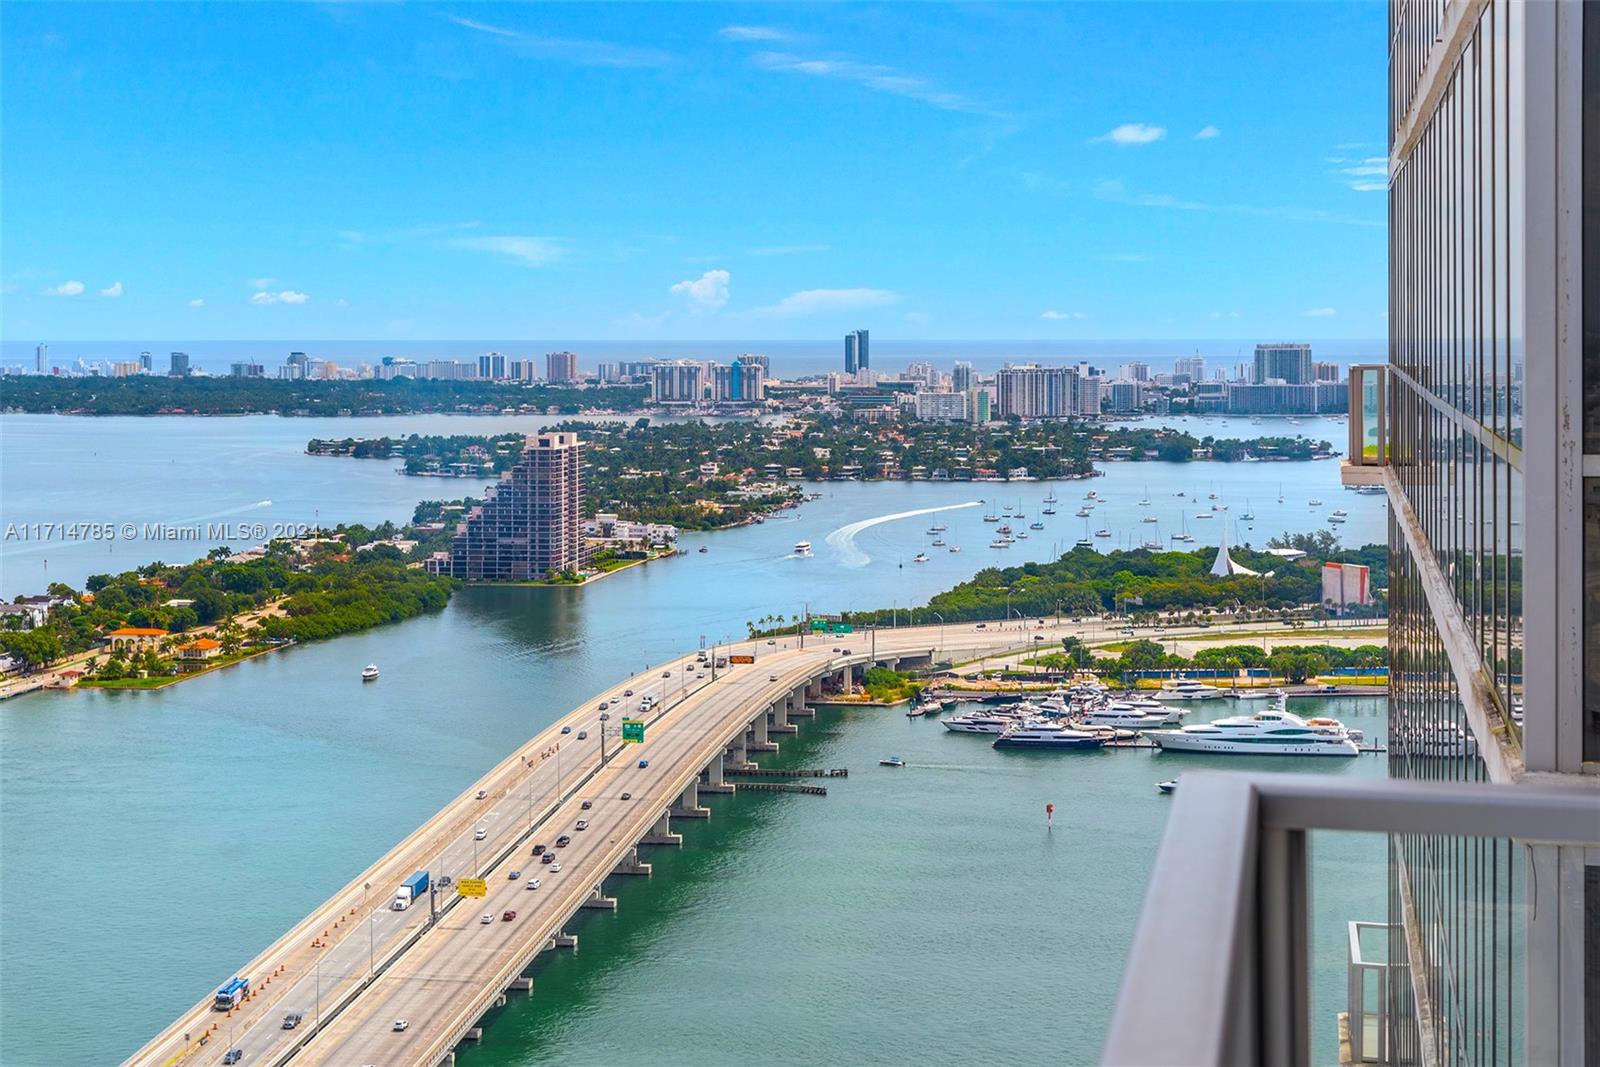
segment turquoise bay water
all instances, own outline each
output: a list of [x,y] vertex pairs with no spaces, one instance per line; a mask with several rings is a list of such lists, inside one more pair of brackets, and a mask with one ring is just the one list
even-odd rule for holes
[[[918,603],[991,562],[1042,559],[1082,534],[1069,510],[1007,553],[989,551],[977,507],[941,513],[965,551],[913,565],[931,520],[922,515],[837,533],[865,520],[978,499],[986,486],[827,483],[822,498],[763,525],[687,538],[683,557],[620,573],[585,590],[468,589],[438,616],[260,658],[160,692],[39,693],[0,705],[0,1063],[102,1064],[123,1057],[539,728],[627,672],[698,642],[743,634],[745,621],[776,612]],[[499,1015],[474,1063],[747,1061],[758,1058],[971,1061],[979,1047],[999,1058],[1091,1061],[1100,1041],[1167,808],[1152,786],[1184,757],[996,753],[983,742],[890,712],[825,714],[786,747],[783,758],[851,767],[826,798],[782,795],[711,798],[717,817],[688,831],[688,848],[656,851],[656,878],[619,886],[620,914],[585,921],[580,953],[542,963],[538,994]],[[0,420],[6,521],[38,521],[55,502],[52,476],[89,430],[105,462],[71,467],[85,498],[177,517],[228,506],[207,456],[226,455],[255,482],[239,494],[348,518],[403,517],[418,496],[460,493],[458,484],[396,477],[383,465],[294,458],[318,420],[36,420],[25,437]],[[1092,485],[1111,500],[1094,521],[1132,529],[1146,488],[1165,525],[1178,517],[1177,488],[1252,502],[1256,532],[1316,528],[1304,502],[1312,493],[1351,512],[1347,543],[1383,539],[1382,500],[1340,493],[1336,463],[1286,465],[1114,465]],[[1343,988],[1343,921],[1383,914],[1381,841],[1333,842],[1315,852],[1340,875],[1318,882],[1318,1027],[1327,1027]],[[1303,773],[1382,774],[1379,756],[1292,766]],[[1339,701],[1328,710],[1378,734],[1381,702]],[[1037,515],[1047,482],[995,488]],[[407,432],[415,420],[365,421],[347,432]],[[33,587],[0,555],[5,594]],[[125,457],[144,488],[131,495],[110,457]],[[381,683],[362,686],[357,672],[368,661],[382,664]],[[117,990],[84,1010],[85,982]],[[875,766],[891,750],[912,763],[900,773]],[[1042,833],[1044,802],[1057,804],[1056,830]],[[789,554],[801,537],[817,545],[812,560]],[[1057,483],[1064,504],[1087,486]],[[1276,506],[1277,478],[1292,484]]]

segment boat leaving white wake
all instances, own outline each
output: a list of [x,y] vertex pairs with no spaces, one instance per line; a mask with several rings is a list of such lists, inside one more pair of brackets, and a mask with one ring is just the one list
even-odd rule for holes
[[964,503],[912,510],[880,516],[848,524],[828,533],[826,543],[837,552],[845,566],[862,567],[871,561],[871,557],[855,545],[855,538],[861,532],[871,527],[908,518],[941,512],[981,506],[982,501],[970,501]]

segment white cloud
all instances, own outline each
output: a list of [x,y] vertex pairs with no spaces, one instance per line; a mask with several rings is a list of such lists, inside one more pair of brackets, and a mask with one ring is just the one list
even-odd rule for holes
[[119,281],[115,281],[109,286],[99,290],[101,296],[111,298],[121,297],[124,293],[124,285]]
[[529,58],[559,60],[582,66],[615,67],[662,67],[673,60],[672,55],[656,49],[634,47],[596,40],[542,36],[453,15],[446,15],[449,21],[459,26],[498,39],[507,49]]
[[767,26],[743,25],[729,25],[718,30],[718,36],[724,39],[740,41],[759,41],[780,42],[797,40],[797,36],[787,31]]
[[776,304],[757,308],[756,313],[762,315],[787,317],[885,306],[897,302],[899,298],[895,293],[886,290],[870,288],[852,288],[848,289],[815,289],[799,291],[784,298]]
[[195,298],[188,301],[188,306],[192,308],[200,308],[205,306],[205,301],[201,298]]
[[1389,174],[1388,159],[1383,156],[1369,156],[1358,159],[1349,159],[1341,157],[1331,157],[1328,162],[1336,165],[1336,172],[1352,190],[1364,192],[1385,191],[1388,187],[1387,179]]
[[45,289],[43,295],[65,296],[69,297],[80,295],[85,291],[85,285],[79,280],[69,280],[57,286]]
[[1215,311],[1209,314],[1209,319],[1218,320],[1225,318],[1230,319],[1238,319],[1241,314],[1237,311],[1231,311],[1226,313]]
[[1371,227],[1382,227],[1387,224],[1383,219],[1343,215],[1319,209],[1307,209],[1235,203],[1216,203],[1188,200],[1169,194],[1132,192],[1120,180],[1104,180],[1095,184],[1092,191],[1096,199],[1136,206],[1188,211],[1238,214],[1302,222],[1312,222]]
[[272,277],[259,277],[248,280],[246,284],[249,288],[257,290],[267,289],[276,284],[277,279]]
[[751,58],[755,65],[765,70],[794,73],[852,82],[869,89],[919,101],[940,109],[1001,119],[1010,117],[961,94],[941,89],[925,78],[904,73],[888,66],[863,62],[846,57],[810,58],[783,52],[760,52]]
[[251,298],[252,303],[258,305],[289,304],[296,305],[305,303],[310,299],[308,294],[292,290],[283,290],[278,292],[264,291],[256,292]]
[[1220,136],[1221,132],[1219,128],[1213,125],[1207,125],[1201,129],[1194,135],[1194,139],[1199,140],[1203,140],[1212,139]]
[[1319,307],[1306,310],[1303,314],[1307,317],[1334,317],[1337,313],[1335,308],[1331,307]]
[[1163,139],[1168,131],[1163,127],[1138,123],[1126,123],[1118,126],[1105,134],[1093,139],[1091,143],[1108,141],[1120,145],[1138,145],[1151,143]]
[[727,270],[715,269],[706,271],[697,279],[680,281],[670,287],[670,293],[685,297],[693,311],[716,311],[728,303],[730,274]]
[[1060,320],[1083,319],[1087,316],[1081,311],[1064,312],[1053,308],[1042,313],[1039,318],[1056,321]]
[[798,244],[794,245],[767,246],[750,249],[748,255],[764,257],[823,253],[831,251],[831,246],[826,244]]
[[456,238],[450,242],[457,247],[500,254],[519,260],[528,266],[540,267],[565,257],[566,252],[560,240],[555,238],[526,235],[500,235],[494,236]]

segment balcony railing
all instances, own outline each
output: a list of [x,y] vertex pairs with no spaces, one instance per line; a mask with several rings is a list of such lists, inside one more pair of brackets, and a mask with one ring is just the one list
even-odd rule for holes
[[[1308,830],[1331,830],[1515,839],[1523,844],[1600,845],[1600,807],[1594,790],[1394,780],[1344,780],[1321,776],[1192,772],[1184,776],[1162,841],[1101,1060],[1111,1066],[1289,1064],[1324,1062],[1331,1050],[1314,1055],[1310,1043]],[[1402,961],[1388,961],[1388,983],[1406,980]],[[1203,914],[1195,911],[1196,900],[1207,902]]]

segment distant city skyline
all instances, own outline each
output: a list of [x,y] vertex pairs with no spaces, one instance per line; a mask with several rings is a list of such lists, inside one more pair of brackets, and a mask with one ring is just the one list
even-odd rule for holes
[[1252,339],[1381,337],[1386,331],[1384,7],[1377,5],[692,6],[476,5],[195,5],[10,4],[0,51],[0,112],[10,145],[0,206],[0,315],[8,341],[100,339],[549,337],[782,340],[834,337],[867,324],[878,338],[1178,339],[1217,331]]

